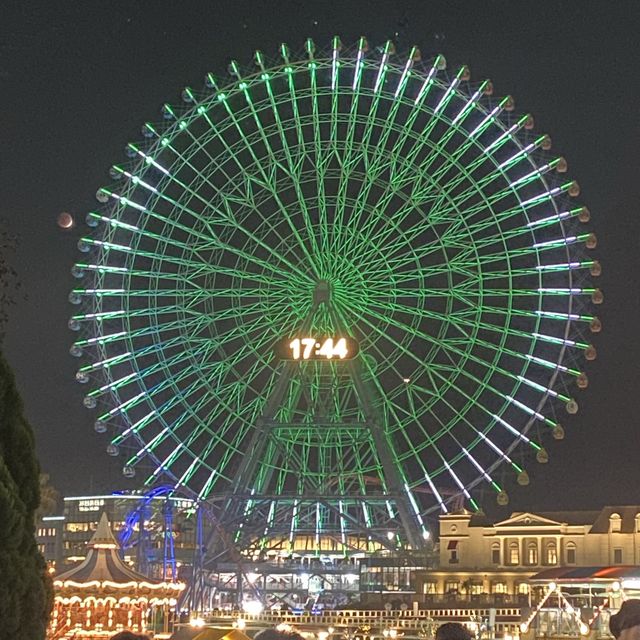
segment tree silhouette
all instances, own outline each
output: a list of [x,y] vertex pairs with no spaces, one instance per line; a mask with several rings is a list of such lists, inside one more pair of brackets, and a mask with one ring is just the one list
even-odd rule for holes
[[[35,535],[36,511],[40,504],[40,486],[39,467],[35,454],[34,432],[26,419],[11,369],[0,349],[0,640],[17,637],[33,640],[43,640],[53,602],[53,587],[43,556],[38,550]],[[4,222],[0,219],[0,347],[4,337],[10,308],[16,301],[21,286],[10,258],[16,247],[16,237],[10,234]],[[48,491],[44,494],[48,500],[50,496]]]

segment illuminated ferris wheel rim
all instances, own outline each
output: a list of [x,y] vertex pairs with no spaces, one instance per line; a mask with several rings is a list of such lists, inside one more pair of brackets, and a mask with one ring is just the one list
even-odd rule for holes
[[[408,210],[419,212],[421,221],[432,228],[437,248],[422,253],[408,242],[410,257],[402,255],[394,262],[394,251],[402,251],[402,244],[377,244],[379,258],[369,251],[374,266],[414,264],[431,275],[420,276],[419,283],[429,291],[426,297],[442,297],[448,306],[436,311],[417,305],[391,306],[382,293],[371,294],[367,289],[367,304],[373,299],[378,308],[362,319],[370,333],[379,332],[369,347],[377,366],[371,366],[370,377],[380,376],[375,382],[382,397],[383,410],[390,435],[406,433],[410,421],[399,419],[400,397],[409,394],[405,390],[408,379],[415,388],[421,376],[439,379],[445,391],[424,401],[422,413],[415,409],[412,418],[437,418],[434,408],[441,399],[440,407],[465,411],[460,423],[475,433],[473,445],[459,441],[454,431],[454,423],[445,424],[434,434],[423,428],[417,433],[424,438],[421,444],[398,444],[397,459],[398,463],[410,463],[430,447],[438,451],[438,442],[450,436],[459,449],[455,455],[442,455],[438,475],[443,475],[470,499],[469,490],[482,481],[498,486],[490,474],[501,464],[510,464],[524,480],[523,468],[510,458],[510,454],[522,443],[532,446],[542,461],[546,455],[544,449],[526,435],[538,420],[545,423],[559,436],[563,431],[556,420],[542,414],[549,399],[561,400],[572,413],[577,408],[571,396],[555,388],[560,377],[574,377],[586,386],[586,377],[581,370],[565,364],[568,350],[579,350],[596,355],[590,344],[571,339],[577,323],[584,322],[598,328],[597,318],[577,312],[583,296],[601,299],[598,289],[574,286],[574,271],[600,271],[596,261],[576,260],[572,252],[578,244],[595,245],[594,234],[571,235],[571,227],[577,218],[588,219],[588,214],[583,207],[559,207],[565,200],[565,195],[577,195],[578,187],[574,181],[557,182],[553,172],[566,170],[566,164],[561,157],[541,163],[539,156],[548,144],[548,136],[527,137],[533,119],[527,115],[514,119],[507,116],[513,105],[510,97],[494,102],[489,96],[493,89],[488,80],[473,87],[468,84],[468,69],[463,66],[454,75],[446,76],[444,57],[438,56],[428,65],[423,64],[416,48],[405,58],[396,57],[390,42],[376,55],[370,53],[363,38],[352,52],[345,52],[338,39],[334,39],[333,47],[327,55],[316,57],[314,43],[307,42],[305,59],[293,60],[284,44],[281,50],[282,61],[271,66],[259,51],[255,57],[257,71],[245,74],[236,62],[230,63],[231,82],[219,84],[210,73],[207,77],[207,86],[212,95],[199,95],[187,88],[182,95],[189,108],[181,112],[167,104],[162,110],[169,125],[161,129],[147,123],[143,129],[152,141],[146,146],[130,144],[128,153],[138,161],[132,170],[115,167],[112,174],[124,178],[124,187],[118,191],[106,188],[98,192],[98,199],[106,204],[108,215],[92,212],[87,220],[93,225],[102,223],[106,227],[101,240],[86,238],[81,241],[81,248],[100,252],[104,265],[76,265],[77,272],[94,274],[95,286],[72,292],[73,301],[89,299],[95,313],[75,316],[71,323],[91,322],[97,338],[77,341],[73,348],[82,354],[89,348],[95,348],[95,362],[80,369],[79,380],[89,379],[93,371],[102,371],[107,383],[97,388],[89,398],[110,394],[116,409],[102,414],[97,423],[100,430],[115,416],[123,421],[111,446],[119,446],[132,436],[138,443],[138,452],[127,460],[126,473],[146,456],[154,460],[157,470],[169,471],[179,485],[186,481],[189,470],[199,465],[208,470],[209,478],[224,475],[206,460],[200,459],[192,432],[184,441],[167,422],[152,438],[146,439],[143,428],[135,429],[139,422],[147,418],[135,413],[136,403],[148,402],[157,413],[172,400],[155,403],[154,389],[164,392],[172,387],[175,396],[184,394],[183,382],[168,375],[159,384],[146,386],[146,378],[151,379],[162,367],[161,357],[151,369],[139,365],[153,350],[153,345],[139,345],[140,336],[148,336],[149,328],[131,330],[123,319],[123,332],[129,349],[115,356],[110,352],[111,335],[102,336],[104,320],[95,318],[102,312],[104,298],[120,296],[123,302],[121,317],[153,317],[154,311],[137,306],[137,290],[130,288],[108,288],[118,268],[135,272],[136,261],[145,253],[151,253],[153,268],[141,276],[156,284],[159,300],[173,296],[182,302],[173,311],[183,313],[201,303],[192,300],[207,295],[212,302],[222,298],[219,288],[209,291],[199,282],[194,283],[193,266],[203,255],[200,241],[208,242],[218,250],[216,262],[208,262],[206,266],[214,271],[213,280],[224,270],[225,250],[240,260],[248,260],[245,249],[255,240],[262,250],[267,243],[256,238],[257,230],[270,240],[280,238],[282,246],[287,247],[286,238],[297,240],[303,224],[309,246],[320,244],[329,227],[320,223],[307,225],[305,213],[289,214],[285,206],[280,208],[280,219],[259,213],[262,206],[278,199],[277,180],[270,184],[268,172],[261,168],[261,162],[275,174],[280,171],[296,182],[297,196],[301,209],[309,203],[322,214],[321,194],[309,195],[304,191],[315,182],[325,188],[335,181],[339,189],[350,179],[356,179],[371,189],[377,187],[399,200],[404,219],[395,211],[389,216],[383,206],[380,210],[359,201],[361,191],[352,195],[342,192],[342,199],[326,197],[331,206],[358,209],[355,221],[364,225],[363,213],[366,209],[366,222],[377,231],[377,241],[390,239],[389,229],[398,230],[403,238],[420,239],[416,223],[404,229],[394,222],[397,217],[402,224],[409,216]],[[302,300],[313,288],[318,277],[331,279],[332,274],[323,272],[331,267],[320,252],[314,256],[311,273],[307,273],[295,262],[296,252],[278,254],[278,268],[289,270],[290,283],[283,281],[276,286],[273,280],[268,285],[278,290],[277,303],[290,299],[301,305],[295,314],[279,312],[282,322],[273,333],[272,339],[281,335],[292,324],[298,323],[311,302]],[[433,195],[425,201],[429,208],[417,201],[415,188],[407,193],[408,184],[420,184],[426,196],[428,187],[453,168],[459,172],[457,182],[451,190],[456,198],[477,196],[478,200],[454,220],[451,211],[460,213],[458,206],[450,210],[434,208],[434,203],[443,202]],[[204,206],[217,206],[217,213],[227,226],[227,242],[238,234],[244,237],[244,245],[221,246],[218,235],[207,236],[202,232],[215,226],[214,219],[203,214],[208,210],[189,210],[200,188],[217,184],[211,176],[226,179]],[[443,350],[449,358],[456,356],[460,365],[447,380],[441,375],[448,365],[441,363],[430,372],[418,371],[417,365],[406,352],[417,341],[416,334],[423,341],[431,341],[430,364],[434,363]],[[321,125],[334,123],[328,139],[330,151],[351,154],[354,166],[348,176],[344,179],[344,166],[327,167],[319,180],[319,157],[317,151]],[[422,329],[420,322],[404,326],[402,338],[386,335],[378,328],[387,321],[385,314],[415,313],[439,322],[437,338]],[[429,261],[435,252],[446,257],[454,252],[471,257],[465,267],[475,263],[476,273],[461,276],[478,285],[476,290],[471,291],[466,283],[457,292],[449,262],[443,266]],[[257,185],[265,188],[254,200],[239,203],[238,188],[234,181],[243,169],[250,173],[238,160],[235,174],[229,172],[230,158],[255,159],[254,175],[245,181],[253,190]],[[339,113],[351,128],[364,127],[373,142],[371,156],[354,154],[354,138],[339,138],[337,132],[342,119],[335,116]],[[211,173],[205,175],[202,169],[193,173],[191,183],[178,181],[181,171],[191,172],[193,160],[209,144],[220,144],[227,157],[213,156],[207,168]],[[529,278],[535,274],[540,286],[513,291],[482,286],[485,280]],[[298,144],[296,148],[306,162],[310,153],[316,152],[315,163],[296,173],[286,134],[295,130]],[[380,159],[387,148],[387,141],[404,134],[403,143],[409,146],[409,159],[399,154],[385,165]],[[103,366],[115,357],[118,362],[130,357],[133,371],[124,383]],[[524,234],[535,239],[538,231],[544,239],[545,230],[556,224],[560,237],[536,241],[527,251],[517,243]],[[441,125],[447,128],[439,139],[431,140],[426,136],[426,144],[419,146],[425,130],[412,127],[414,123],[428,116],[429,134]],[[349,320],[349,302],[356,298],[356,290],[347,288],[335,302],[339,315]],[[425,484],[439,497],[431,474],[424,467],[422,477],[406,478],[405,486],[418,489]],[[489,427],[477,428],[465,418],[473,406],[490,416],[492,423]],[[174,475],[170,468],[176,451],[190,455],[192,460],[186,471]],[[473,179],[466,156],[476,151],[474,171],[482,168],[488,157],[493,168],[477,182]],[[377,112],[359,113],[358,108],[363,100],[379,105],[385,102],[392,116],[380,117]],[[250,430],[255,423],[260,398],[254,397],[250,412],[235,416]],[[455,309],[456,302],[469,296],[476,302],[475,321],[470,321],[468,314]],[[475,447],[491,449],[497,458],[485,467],[471,452]],[[513,435],[513,441],[498,446],[487,434],[499,427]],[[163,433],[176,447],[164,459],[154,447]],[[476,478],[463,480],[453,467],[461,461],[476,469]],[[503,415],[514,407],[522,413],[526,423],[516,429]],[[547,273],[556,274],[560,272],[566,276],[566,286],[543,287]],[[550,373],[544,384],[528,378],[526,372],[535,367],[547,368]],[[491,385],[492,376],[503,376],[513,383],[510,395]],[[504,402],[500,409],[491,412],[482,394],[488,389],[488,396],[500,396]],[[394,171],[404,179],[400,188],[390,188],[383,170]],[[261,258],[259,264],[263,271],[253,271],[249,274],[255,280],[277,270]],[[177,281],[177,275],[187,276],[172,290],[162,287],[160,275],[164,274]],[[261,217],[258,229],[232,229],[231,219],[241,227],[253,216]],[[541,342],[555,347],[553,360],[542,358],[536,350]],[[518,394],[523,386],[540,394],[532,404],[521,400]],[[428,287],[430,276],[434,280],[445,273],[450,290]],[[270,342],[266,339],[255,363],[271,367],[267,354]],[[523,353],[509,345],[509,340],[523,339],[528,332],[531,339]],[[278,105],[286,103],[289,91],[292,114],[288,119],[279,116]],[[447,338],[455,325],[468,339],[468,345]],[[538,305],[519,307],[512,302],[516,296],[534,298]],[[243,438],[236,435],[232,441],[224,443],[237,454],[241,454]],[[125,268],[109,264],[110,254],[125,253]],[[231,413],[239,411],[218,390],[217,402]],[[159,187],[175,188],[177,182],[183,190],[178,199],[165,195]],[[199,139],[191,132],[205,121],[214,122]],[[527,318],[530,324],[528,329],[517,329],[510,323],[514,318]],[[485,337],[479,337],[482,331],[498,333],[503,329],[498,345]],[[393,369],[402,383],[385,384],[383,376]],[[561,325],[550,335],[543,334],[542,326],[553,320]],[[408,375],[389,362],[413,361]],[[173,217],[155,210],[167,203],[167,197],[173,204]],[[350,249],[341,233],[334,233],[337,249]],[[551,213],[546,217],[540,217],[538,206],[541,202],[550,204]],[[400,290],[405,299],[416,299],[416,287]],[[474,368],[485,366],[484,357],[491,357],[491,367],[482,374],[475,373]],[[332,99],[328,113],[317,114],[324,98]],[[351,97],[351,111],[343,114],[339,101]],[[190,356],[192,364],[207,348],[199,344]],[[295,116],[296,108],[309,102],[312,112]],[[230,201],[238,204],[234,217],[222,210]],[[424,149],[428,152],[426,166],[413,164]],[[144,180],[145,172],[156,171],[157,186]],[[129,222],[132,212],[148,227],[149,231]],[[504,316],[505,325],[493,324],[482,317]],[[255,120],[255,129],[244,135],[240,125]],[[551,297],[565,301],[561,310],[552,305],[545,307]],[[161,239],[154,238],[150,231],[158,221],[161,225]],[[515,371],[509,370],[503,362],[506,355],[517,363]],[[506,265],[506,275],[496,274],[493,266],[496,262]],[[494,206],[509,197],[513,198],[511,206],[505,210]],[[495,154],[503,148],[511,148],[511,156],[499,159]],[[310,78],[309,84],[298,88],[292,78]],[[534,256],[534,264],[522,268],[517,261]],[[361,283],[363,279],[357,269],[352,267],[351,275],[354,282]],[[129,245],[118,245],[114,240],[128,235],[132,241]],[[488,187],[499,179],[507,185],[492,192]],[[500,243],[503,251],[486,256],[484,252]],[[264,113],[274,116],[273,122],[261,123],[259,116]],[[131,393],[131,387],[133,379],[143,389],[140,394]],[[162,155],[174,154],[174,161],[166,168]],[[457,401],[444,396],[452,387],[457,390]],[[176,241],[181,233],[193,239],[193,244]],[[277,312],[273,304],[262,310],[266,317]],[[280,147],[269,148],[268,142],[279,137],[282,141]],[[406,120],[396,121],[397,116],[405,108],[404,118],[413,118],[409,127]],[[547,256],[564,256],[564,262],[547,262]],[[190,211],[192,226],[184,225],[185,209]],[[541,186],[543,191],[531,195],[530,183]],[[259,159],[255,153],[263,143],[267,154]],[[467,180],[469,186],[456,196],[455,190]],[[455,146],[452,141],[457,136],[464,138],[464,144]],[[361,473],[370,473],[375,466],[373,460]],[[447,230],[463,229],[446,240]],[[395,347],[401,355],[390,356],[388,347]],[[289,225],[289,236],[283,237],[281,226]],[[467,252],[458,245],[465,240],[471,245]],[[247,371],[255,377],[261,375],[255,366]],[[485,234],[493,227],[497,230],[498,238]],[[331,258],[342,257],[343,253],[334,248]],[[231,304],[222,311],[229,316],[234,309]],[[476,396],[467,385],[478,383]],[[216,437],[209,427],[200,426],[211,437]],[[314,137],[307,140],[304,135],[314,128]],[[491,352],[491,356],[479,356],[480,349]],[[351,246],[351,252],[343,255],[358,255],[356,247]],[[186,407],[187,413],[196,414],[198,409]],[[309,259],[315,255],[306,250],[303,257]],[[433,231],[439,224],[444,227],[444,232]],[[229,287],[230,297],[240,289]],[[366,352],[366,335],[362,330],[363,345]],[[388,228],[375,227],[389,220]],[[517,216],[519,226],[509,227]],[[214,324],[216,313],[208,309]],[[469,118],[475,119],[473,127],[468,126]],[[133,278],[129,275],[125,283],[131,285]],[[259,100],[251,97],[260,90]],[[360,269],[367,275],[368,264]],[[216,387],[209,387],[209,391],[216,394]],[[487,139],[489,133],[494,134],[488,144]],[[455,322],[446,319],[449,312]],[[226,433],[232,431],[226,421]],[[197,497],[205,498],[203,489]],[[172,344],[181,341],[179,334]],[[440,497],[438,506],[445,507]],[[395,151],[404,151],[401,144]],[[489,222],[482,219],[489,213]],[[407,171],[412,171],[410,183]],[[316,476],[324,472],[318,468]],[[161,343],[160,350],[168,347]],[[201,264],[198,273],[204,272]]]

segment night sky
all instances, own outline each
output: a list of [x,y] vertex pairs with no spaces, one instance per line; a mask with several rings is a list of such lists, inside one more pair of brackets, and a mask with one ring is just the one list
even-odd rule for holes
[[[107,171],[111,164],[122,160],[126,142],[139,139],[141,123],[158,118],[162,102],[177,102],[183,86],[201,87],[206,71],[223,72],[230,57],[248,63],[255,48],[274,54],[283,40],[297,51],[309,35],[323,48],[336,33],[348,44],[365,34],[373,46],[394,37],[401,52],[416,43],[426,56],[442,51],[452,64],[467,62],[475,79],[492,78],[497,95],[512,93],[519,108],[533,113],[537,131],[550,133],[555,152],[568,158],[570,176],[582,185],[580,201],[590,207],[603,273],[597,284],[605,292],[605,304],[596,310],[605,330],[594,338],[599,358],[587,366],[590,388],[577,394],[581,412],[564,420],[566,440],[548,442],[549,464],[531,467],[531,486],[512,490],[510,505],[498,513],[506,517],[511,510],[597,508],[605,504],[640,504],[640,420],[640,257],[640,107],[640,4],[635,1],[507,2],[351,1],[251,1],[129,2],[17,2],[0,16],[0,190],[0,217],[19,238],[13,262],[26,295],[11,309],[4,349],[15,370],[28,417],[35,429],[40,462],[54,483],[65,495],[125,487],[120,462],[105,455],[106,439],[93,431],[94,415],[82,406],[83,389],[73,379],[78,362],[67,353],[74,336],[66,327],[73,308],[66,299],[74,283],[69,270],[79,255],[76,246],[86,212],[95,206],[95,189],[110,182]],[[68,210],[82,223],[67,233],[56,227],[56,215]]]

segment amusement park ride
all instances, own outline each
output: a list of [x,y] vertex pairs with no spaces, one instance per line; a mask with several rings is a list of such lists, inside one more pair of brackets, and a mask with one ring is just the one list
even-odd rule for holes
[[126,145],[127,160],[111,168],[112,185],[97,190],[100,207],[86,216],[92,231],[78,242],[84,257],[72,269],[79,282],[69,299],[79,307],[69,324],[79,334],[70,351],[81,360],[76,379],[89,387],[83,403],[96,412],[95,431],[109,434],[108,454],[122,459],[123,473],[152,487],[170,481],[169,493],[196,500],[199,537],[189,598],[196,611],[221,603],[225,575],[232,575],[236,599],[248,592],[265,603],[288,602],[298,587],[279,588],[278,572],[295,560],[301,573],[314,558],[325,589],[341,589],[357,558],[373,555],[427,556],[432,518],[461,504],[476,512],[488,492],[505,506],[507,477],[528,484],[527,461],[547,462],[546,437],[564,438],[564,418],[579,411],[574,392],[589,385],[582,363],[597,356],[588,336],[602,327],[589,308],[603,299],[589,278],[600,274],[600,264],[585,253],[596,246],[587,208],[576,203],[578,183],[564,177],[567,161],[552,154],[549,136],[535,133],[532,115],[516,112],[512,97],[495,98],[491,81],[474,82],[466,65],[449,69],[442,54],[424,59],[417,48],[398,56],[392,42],[372,48],[364,38],[347,48],[336,38],[325,52],[308,39],[300,56],[283,44],[276,59],[257,51],[250,67],[231,61],[225,78],[208,74],[203,90],[184,89],[182,106],[164,105],[161,122],[144,124],[141,141]]

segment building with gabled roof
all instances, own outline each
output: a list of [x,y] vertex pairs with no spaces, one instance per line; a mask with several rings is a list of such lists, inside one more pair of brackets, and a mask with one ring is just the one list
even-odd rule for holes
[[423,602],[464,600],[519,604],[529,604],[532,596],[529,578],[545,569],[634,565],[640,565],[640,505],[626,505],[622,506],[607,506],[599,510],[577,511],[513,512],[509,518],[493,523],[483,514],[474,514],[466,510],[440,515],[439,564],[437,570],[420,572],[416,577],[417,599]]

